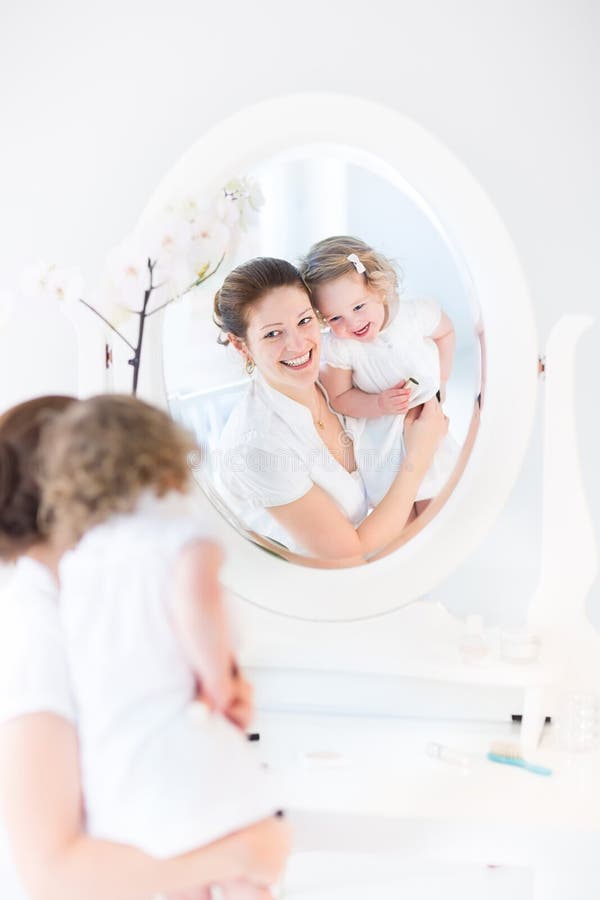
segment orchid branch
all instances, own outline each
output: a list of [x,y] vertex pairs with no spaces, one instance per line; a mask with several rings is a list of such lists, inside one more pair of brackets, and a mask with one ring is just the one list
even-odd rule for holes
[[134,352],[134,357],[127,362],[134,367],[132,391],[134,397],[137,393],[137,388],[138,382],[145,323],[148,314],[146,312],[149,300],[155,287],[153,283],[153,273],[156,263],[148,257],[147,264],[149,275],[149,283],[144,295],[143,305],[141,310],[138,314],[140,318],[137,347],[133,348]]
[[179,294],[171,298],[148,313],[146,315],[148,318],[184,296],[194,288],[201,284],[217,272],[223,261],[226,253],[224,253],[214,268],[195,281],[187,288]]
[[97,316],[116,334],[122,339],[133,352],[137,350],[130,341],[116,328],[112,325],[108,319],[104,317],[101,313],[83,299],[79,297],[79,301]]

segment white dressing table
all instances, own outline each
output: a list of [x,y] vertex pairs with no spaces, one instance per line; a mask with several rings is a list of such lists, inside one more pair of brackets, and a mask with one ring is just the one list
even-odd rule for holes
[[[511,866],[534,870],[534,897],[549,900],[574,896],[565,889],[575,873],[585,872],[591,898],[600,886],[600,863],[597,850],[600,821],[596,799],[600,790],[600,756],[598,752],[571,757],[553,749],[545,739],[535,759],[555,769],[549,778],[480,760],[467,771],[427,757],[426,746],[430,739],[484,756],[492,741],[518,739],[517,728],[509,725],[347,716],[343,717],[272,713],[259,716],[262,755],[279,781],[296,829],[298,852],[376,854],[389,862],[392,855],[398,866],[417,862]],[[339,755],[339,762],[320,762],[314,755],[324,751]],[[339,865],[339,883],[344,884],[344,867]]]

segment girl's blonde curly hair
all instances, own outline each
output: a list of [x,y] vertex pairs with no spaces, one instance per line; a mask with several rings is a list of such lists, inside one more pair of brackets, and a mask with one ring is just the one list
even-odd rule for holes
[[112,394],[99,396],[77,403],[60,415],[45,429],[40,449],[40,482],[42,490],[40,525],[45,532],[57,531],[68,540],[77,540],[90,528],[104,521],[113,514],[132,512],[141,493],[149,489],[160,497],[172,490],[185,491],[191,481],[190,454],[197,453],[198,447],[192,437],[165,413],[133,397]]
[[301,275],[311,294],[314,304],[318,307],[317,287],[335,279],[357,271],[356,265],[347,258],[354,253],[365,268],[364,276],[368,285],[381,293],[385,303],[389,304],[398,300],[399,292],[399,279],[396,269],[390,260],[360,239],[350,236],[333,236],[315,243],[300,261],[299,268]]

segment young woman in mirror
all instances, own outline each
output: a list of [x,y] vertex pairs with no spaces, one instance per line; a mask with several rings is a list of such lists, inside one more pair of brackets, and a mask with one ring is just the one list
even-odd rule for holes
[[358,564],[389,543],[414,516],[414,505],[419,487],[449,424],[436,397],[406,414],[404,422],[404,453],[388,491],[372,512],[362,473],[369,464],[368,454],[361,458],[360,440],[365,420],[341,416],[331,407],[327,393],[318,380],[321,354],[321,323],[299,271],[285,260],[258,258],[236,268],[227,277],[215,298],[215,321],[225,337],[245,359],[246,369],[253,376],[247,393],[233,411],[222,434],[217,462],[221,490],[230,507],[239,511],[246,525],[293,549],[324,559]]
[[[2,820],[9,837],[15,868],[1,872],[3,900],[82,900],[139,900],[160,894],[189,899],[207,895],[203,884],[249,879],[265,884],[277,880],[290,847],[286,825],[271,818],[181,856],[159,859],[128,845],[92,838],[85,831],[76,716],[58,610],[57,566],[64,548],[40,532],[38,520],[40,497],[37,456],[41,437],[53,419],[77,403],[67,397],[42,397],[19,405],[0,417],[0,560],[17,563],[0,605],[0,790]],[[247,713],[249,700],[243,682],[231,700],[233,718]]]

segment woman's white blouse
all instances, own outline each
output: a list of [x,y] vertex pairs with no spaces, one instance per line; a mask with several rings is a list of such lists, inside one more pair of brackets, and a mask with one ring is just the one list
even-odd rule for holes
[[31,713],[52,712],[70,721],[76,720],[66,658],[65,648],[58,610],[58,587],[48,569],[31,558],[23,557],[17,562],[13,577],[3,592],[0,601],[0,723]]
[[[41,564],[24,556],[18,561],[11,579],[0,595],[0,727],[12,720],[31,714],[51,712],[71,722],[76,720],[58,608],[58,588],[50,572]],[[26,900],[26,894],[19,880],[10,856],[8,837],[0,821],[0,897],[4,900]]]
[[[367,516],[368,506],[364,484],[358,471],[350,473],[333,457],[320,437],[308,409],[272,387],[256,372],[249,386],[247,393],[234,409],[222,433],[215,466],[220,492],[228,506],[247,527],[271,538],[298,552],[303,550],[268,512],[269,507],[282,506],[300,499],[315,485],[320,486],[333,500],[347,519],[356,527]],[[339,417],[349,440],[356,441],[362,431],[363,421]]]

